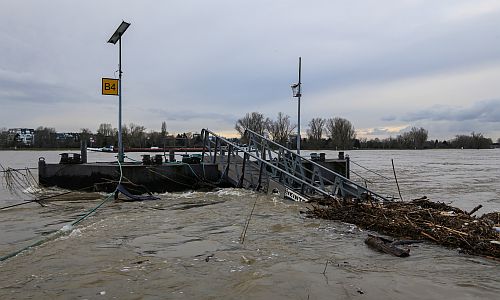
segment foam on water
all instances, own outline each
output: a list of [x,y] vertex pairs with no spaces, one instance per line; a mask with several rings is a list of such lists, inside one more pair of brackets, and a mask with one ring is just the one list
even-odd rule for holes
[[22,193],[27,194],[37,194],[42,192],[44,190],[42,189],[37,186],[30,186],[22,190]]
[[73,230],[74,226],[70,224],[66,224],[68,225],[64,225],[60,230],[63,232],[69,232]]
[[257,193],[256,192],[248,190],[232,188],[224,188],[226,189],[221,189],[214,192],[209,192],[206,194],[214,194],[218,196],[218,197],[233,196],[239,197],[242,196],[254,195]]

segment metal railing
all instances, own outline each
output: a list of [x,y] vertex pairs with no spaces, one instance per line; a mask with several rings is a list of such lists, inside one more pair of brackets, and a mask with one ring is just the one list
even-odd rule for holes
[[[237,187],[242,187],[245,179],[250,181],[246,185],[258,190],[267,184],[266,180],[272,179],[287,188],[307,197],[318,195],[327,196],[353,197],[360,199],[372,199],[382,201],[388,201],[386,198],[356,183],[336,172],[316,162],[299,155],[293,151],[253,131],[246,129],[244,139],[248,142],[245,146],[234,143],[218,135],[207,129],[203,129],[202,133],[205,149],[202,155],[203,160],[219,164],[223,171],[223,176]],[[244,177],[249,175],[248,168],[254,169],[249,179]]]

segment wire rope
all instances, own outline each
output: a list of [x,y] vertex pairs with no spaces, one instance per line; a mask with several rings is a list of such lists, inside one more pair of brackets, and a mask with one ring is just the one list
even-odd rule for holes
[[118,184],[114,191],[107,196],[104,200],[95,207],[79,218],[68,225],[64,226],[59,230],[45,238],[34,242],[20,249],[6,255],[0,257],[0,262],[4,261],[17,255],[27,250],[32,248],[43,244],[47,242],[55,239],[71,231],[72,231],[73,227],[81,222],[96,211],[107,202],[111,199],[113,199],[113,196],[121,183],[123,176],[122,165],[118,159],[118,163],[120,171],[120,176]]
[[351,162],[360,167],[381,177],[387,180],[388,180],[392,181],[393,180],[389,178],[383,175],[382,175],[379,173],[369,169],[355,162],[351,159],[350,158],[350,162]]

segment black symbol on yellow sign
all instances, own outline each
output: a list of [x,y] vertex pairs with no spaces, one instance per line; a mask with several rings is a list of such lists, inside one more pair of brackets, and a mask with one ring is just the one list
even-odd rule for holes
[[102,78],[102,94],[105,95],[119,95],[119,81],[118,79],[106,78]]

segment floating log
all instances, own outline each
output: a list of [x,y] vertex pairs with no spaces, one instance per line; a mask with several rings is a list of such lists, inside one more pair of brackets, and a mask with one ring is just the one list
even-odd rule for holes
[[401,257],[408,257],[409,255],[410,249],[403,249],[396,247],[394,243],[389,243],[390,240],[381,237],[370,235],[365,239],[365,243],[369,246],[379,251],[394,255],[394,256]]
[[468,213],[468,215],[471,215],[478,211],[479,209],[483,207],[481,204],[477,206]]

